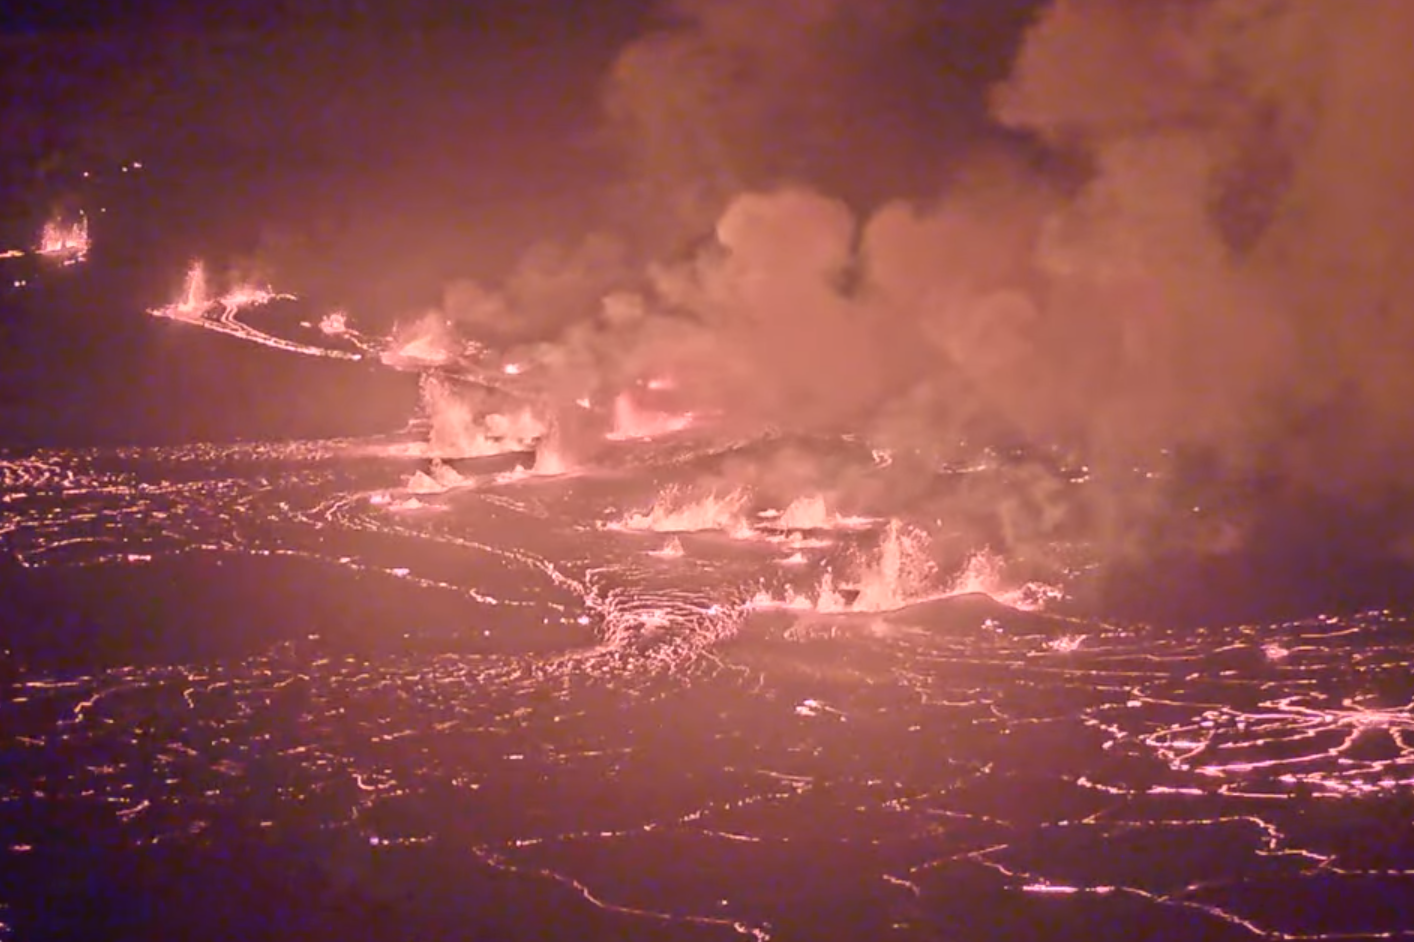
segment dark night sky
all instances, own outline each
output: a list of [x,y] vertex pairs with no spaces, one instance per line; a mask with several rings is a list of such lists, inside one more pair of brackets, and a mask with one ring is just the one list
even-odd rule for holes
[[[294,274],[313,280],[361,276],[360,293],[395,307],[458,276],[488,277],[547,235],[569,241],[598,226],[624,231],[624,217],[660,210],[664,194],[704,170],[699,141],[747,187],[796,177],[857,202],[930,192],[938,184],[950,139],[982,123],[984,87],[1004,75],[1009,55],[1038,0],[889,0],[908,13],[909,32],[883,53],[845,43],[854,71],[840,70],[801,107],[769,75],[695,99],[672,88],[675,78],[647,82],[649,94],[686,109],[667,124],[672,153],[644,153],[634,130],[610,125],[606,112],[608,75],[622,52],[669,21],[670,4],[653,0],[496,0],[459,4],[421,0],[275,0],[217,7],[160,0],[9,5],[0,37],[0,108],[7,117],[0,161],[32,217],[46,212],[79,170],[137,159],[163,170],[164,206],[152,208],[171,236],[156,253],[260,256],[273,240],[284,268],[322,267]],[[621,198],[622,186],[655,185],[635,204]],[[738,103],[754,99],[764,106],[739,112]]]
[[[124,283],[104,285],[101,309],[134,310],[170,295],[191,258],[204,257],[217,269],[245,267],[319,305],[348,305],[367,323],[385,323],[440,303],[444,286],[465,276],[495,282],[530,248],[551,241],[567,247],[592,230],[623,234],[646,204],[622,199],[622,190],[662,169],[668,187],[699,168],[697,153],[671,153],[663,167],[645,167],[631,137],[606,119],[606,83],[618,55],[670,21],[664,0],[489,0],[459,4],[429,0],[264,1],[205,6],[166,0],[6,4],[0,18],[0,172],[8,198],[0,208],[0,226],[11,241],[27,239],[56,205],[94,207],[96,195],[75,184],[80,172],[140,159],[148,168],[127,201],[96,222],[94,264]],[[851,105],[852,78],[843,76],[810,145],[777,127],[768,109],[734,125],[736,99],[782,100],[772,80],[696,101],[670,123],[670,137],[695,129],[693,108],[706,104],[706,135],[754,183],[769,182],[769,172],[819,172],[825,186],[857,178],[838,159],[872,137],[875,154],[911,168],[929,167],[935,154],[913,144],[957,97],[929,100],[934,87],[981,87],[1001,73],[1023,16],[1037,0],[892,0],[926,12],[898,55],[862,65],[874,87]],[[217,388],[224,381],[207,360],[184,370],[165,336],[117,336],[140,322],[104,316],[100,329],[57,327],[47,315],[34,319],[48,353],[25,353],[55,376],[106,363],[105,421],[119,432],[133,424],[164,427],[167,420],[133,418],[167,393],[138,394],[127,410],[111,406],[130,385],[133,356],[153,358],[144,375]],[[253,357],[251,388],[288,381],[290,396],[306,401],[296,371]],[[672,81],[653,81],[647,91],[675,101]],[[93,303],[73,303],[73,317],[86,321]],[[126,342],[142,352],[123,357],[113,351]],[[648,214],[658,208],[659,189],[648,194]]]
[[[380,128],[378,147],[433,125],[450,144],[462,114],[440,122],[435,112],[456,103],[540,90],[542,108],[553,98],[584,118],[593,117],[599,83],[614,54],[664,20],[667,4],[646,0],[604,0],[591,4],[551,0],[488,0],[458,4],[429,0],[263,0],[244,4],[198,6],[162,0],[98,3],[73,1],[9,6],[0,19],[0,69],[9,134],[0,147],[29,154],[65,146],[95,151],[171,145],[189,135],[209,136],[229,146],[320,141],[351,145],[351,125]],[[1000,76],[1021,25],[1039,0],[959,0],[929,4],[900,0],[897,6],[916,6],[914,37],[891,58],[912,58],[979,86]],[[402,113],[397,128],[388,128],[389,113]],[[154,135],[152,125],[170,125]]]
[[[318,117],[298,113],[327,100],[352,101],[348,111],[363,106],[368,118],[379,117],[380,91],[406,99],[438,89],[417,84],[433,78],[458,87],[469,98],[500,91],[488,63],[519,59],[520,78],[536,84],[580,72],[578,85],[635,32],[641,11],[635,3],[597,4],[592,18],[583,6],[536,2],[489,2],[456,6],[450,15],[440,4],[299,4],[266,2],[192,14],[176,3],[150,1],[111,5],[65,4],[12,12],[3,20],[4,72],[11,121],[43,107],[51,137],[82,135],[81,128],[59,126],[116,117],[140,104],[157,116],[175,113],[178,98],[203,98],[202,129],[219,131],[227,108],[240,101],[274,111],[267,134],[322,130]],[[534,60],[534,76],[525,69]]]
[[596,23],[633,21],[651,7],[651,0],[609,0],[594,4],[567,3],[562,0],[475,0],[455,4],[437,0],[256,0],[241,4],[198,6],[174,0],[116,0],[100,3],[89,0],[61,0],[8,7],[0,18],[0,30],[10,33],[43,33],[106,30],[145,30],[178,26],[215,28],[224,27],[285,27],[301,25],[350,26],[365,24],[435,27],[482,27],[511,20],[542,21],[558,20],[582,29]]
[[446,227],[485,214],[487,205],[541,202],[583,187],[600,172],[605,156],[594,151],[598,81],[617,50],[639,30],[640,2],[597,5],[592,18],[584,5],[537,2],[437,3],[253,3],[216,10],[150,0],[115,4],[58,3],[8,10],[0,43],[0,105],[7,129],[0,151],[13,184],[6,188],[33,203],[26,215],[43,214],[79,171],[136,159],[163,169],[172,204],[200,205],[204,222],[230,236],[228,251],[251,251],[262,231],[303,226],[326,232],[366,218],[365,254],[384,253],[379,237],[406,245],[426,223]]

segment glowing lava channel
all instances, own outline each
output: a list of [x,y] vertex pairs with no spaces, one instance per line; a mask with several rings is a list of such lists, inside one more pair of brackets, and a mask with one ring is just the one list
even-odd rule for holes
[[173,303],[147,311],[153,316],[179,321],[276,349],[311,356],[361,361],[362,354],[323,348],[284,339],[259,330],[239,320],[238,315],[246,309],[264,306],[279,300],[296,300],[294,295],[277,293],[268,288],[241,285],[214,299],[209,293],[204,266],[196,261],[188,271],[181,296]]

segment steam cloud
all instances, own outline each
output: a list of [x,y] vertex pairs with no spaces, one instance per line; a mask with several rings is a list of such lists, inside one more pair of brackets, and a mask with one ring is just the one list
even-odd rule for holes
[[[646,178],[672,197],[674,225],[706,238],[635,273],[623,246],[600,238],[556,258],[531,259],[500,293],[463,283],[449,291],[447,313],[482,330],[545,340],[524,350],[553,376],[552,398],[617,390],[653,375],[670,375],[690,408],[754,427],[861,432],[871,445],[922,457],[897,474],[949,457],[962,439],[1074,447],[1101,481],[1081,496],[1035,467],[1012,476],[1010,494],[965,492],[954,498],[996,509],[1002,539],[1034,547],[1078,527],[1116,553],[1157,554],[1173,539],[1214,554],[1272,535],[1274,518],[1318,520],[1295,537],[1338,540],[1320,506],[1369,511],[1387,524],[1360,537],[1381,552],[1398,550],[1403,533],[1391,502],[1405,487],[1414,413],[1414,127],[1402,119],[1414,94],[1414,8],[1400,0],[1178,0],[1141,4],[1117,0],[1053,0],[1029,26],[1007,76],[985,92],[990,124],[940,119],[929,148],[867,110],[888,96],[868,78],[870,64],[897,58],[928,21],[929,4],[743,0],[673,6],[676,20],[622,53],[609,79],[609,116],[633,144]],[[1267,490],[1229,505],[1222,521],[1176,527],[1197,499],[1220,504],[1232,482],[1261,481]],[[947,83],[932,90],[955,114],[969,114],[967,93]],[[927,155],[931,177],[902,172],[895,151]],[[1171,483],[1159,488],[1132,472],[1136,466],[1163,471]]]
[[[807,182],[854,205],[876,203],[886,197],[935,185],[955,140],[985,128],[985,107],[975,73],[988,70],[966,60],[975,36],[962,37],[953,28],[957,15],[933,0],[671,0],[662,7],[664,26],[621,51],[608,79],[606,101],[610,127],[630,161],[640,190],[629,203],[635,224],[659,236],[708,230],[733,197],[744,190]],[[932,37],[948,63],[904,53],[920,33]],[[992,20],[1004,23],[1032,0],[994,0]]]

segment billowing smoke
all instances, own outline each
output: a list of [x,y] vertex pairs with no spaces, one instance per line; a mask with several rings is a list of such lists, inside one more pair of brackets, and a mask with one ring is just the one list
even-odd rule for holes
[[[1394,500],[1406,487],[1414,407],[1414,127],[1402,119],[1414,94],[1414,8],[1399,0],[1157,0],[1052,0],[1032,23],[1006,73],[974,89],[991,125],[955,118],[893,127],[872,108],[927,85],[871,82],[871,66],[904,56],[938,4],[740,1],[673,6],[675,20],[621,55],[608,83],[611,121],[697,241],[689,252],[665,241],[664,257],[637,274],[607,241],[527,266],[501,293],[461,285],[448,300],[455,315],[493,330],[533,309],[545,342],[533,348],[557,397],[612,396],[667,376],[681,407],[729,426],[851,433],[897,458],[888,492],[929,500],[925,483],[937,467],[984,443],[1061,449],[1093,474],[1089,487],[1072,489],[1051,466],[1035,462],[996,482],[956,488],[936,510],[940,516],[990,513],[989,538],[1027,552],[1072,535],[1122,556],[1158,556],[1173,548],[1218,555],[1259,543],[1342,542],[1331,520],[1354,520],[1365,551],[1396,551],[1403,533]],[[947,110],[970,115],[964,86],[942,83],[930,89]],[[895,151],[925,156],[934,173],[922,175]]]
[[[670,0],[662,6],[662,26],[621,51],[608,78],[606,99],[611,135],[629,161],[637,186],[628,196],[633,226],[656,236],[673,238],[707,229],[740,191],[808,182],[854,206],[936,186],[959,153],[958,141],[985,130],[984,80],[1001,74],[1008,39],[987,34],[1000,30],[1015,37],[1021,12],[1035,0],[994,0],[981,30],[953,4],[916,0]],[[994,47],[990,63],[978,63],[972,51],[980,41]]]
[[[1034,262],[1045,293],[1030,352],[994,385],[1010,413],[1035,434],[1058,423],[1078,427],[1094,455],[1126,461],[1165,447],[1200,460],[1210,479],[1265,477],[1266,497],[1250,496],[1232,515],[1265,548],[1325,545],[1334,556],[1395,550],[1408,516],[1398,513],[1414,411],[1411,270],[1414,220],[1402,210],[1414,186],[1414,134],[1400,118],[1414,86],[1405,51],[1414,35],[1414,10],[1396,2],[1337,4],[1313,0],[1132,4],[1102,0],[1060,0],[1050,5],[1029,36],[1009,81],[995,92],[996,116],[1089,164],[1090,176],[1075,198],[1047,220]],[[1239,545],[1226,534],[1215,545]]]
[[[1219,446],[1230,459],[1242,446],[1280,449],[1317,460],[1305,470],[1337,485],[1387,476],[1409,418],[1407,342],[1412,220],[1398,209],[1414,186],[1414,135],[1398,119],[1414,81],[1401,49],[1414,32],[1414,12],[1399,3],[1235,2],[1128,4],[1095,0],[1053,3],[1030,36],[1009,83],[996,94],[998,117],[1084,156],[1095,172],[1076,200],[1051,220],[1037,263],[1051,284],[1053,318],[1088,345],[1109,334],[1119,346],[1104,362],[1114,389],[1084,404],[1105,410],[1109,432],[1124,443],[1159,444],[1144,437]],[[1077,360],[1063,355],[1038,359],[1066,368]]]

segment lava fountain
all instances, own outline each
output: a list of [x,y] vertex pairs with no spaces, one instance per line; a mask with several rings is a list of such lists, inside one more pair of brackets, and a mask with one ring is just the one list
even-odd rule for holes
[[80,263],[85,260],[91,246],[87,216],[80,214],[78,221],[72,224],[65,224],[62,220],[54,219],[47,222],[43,228],[37,251],[40,255],[56,259],[66,266]]

